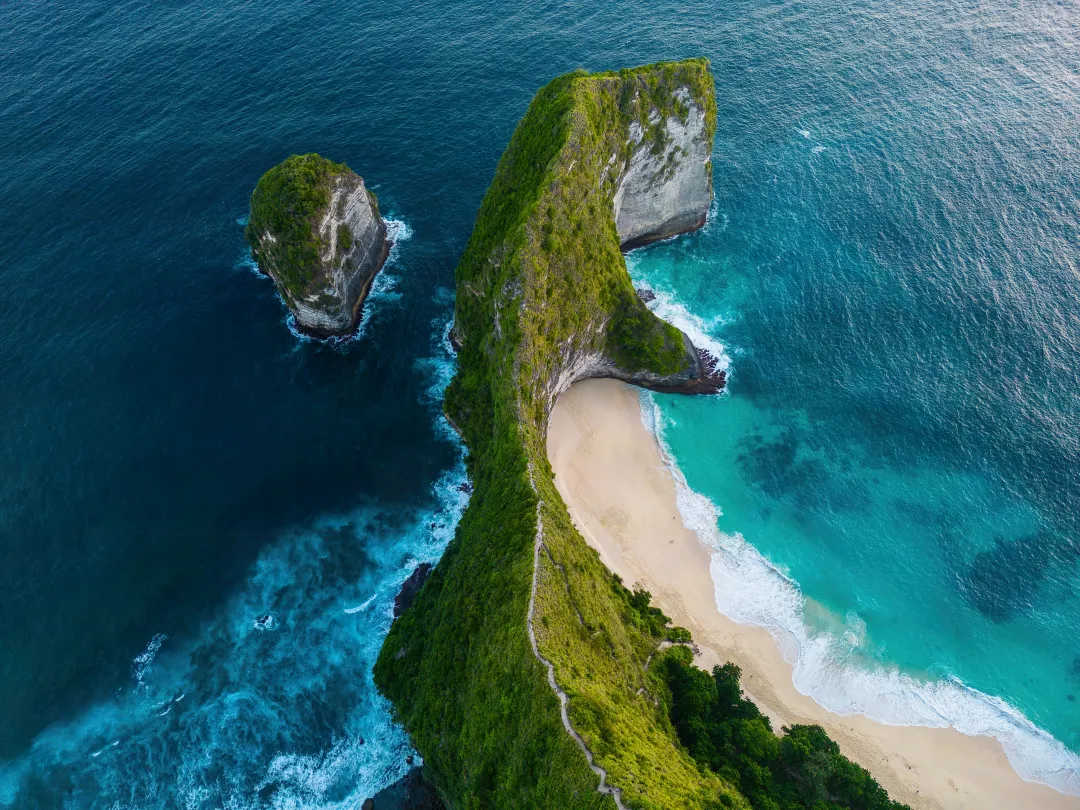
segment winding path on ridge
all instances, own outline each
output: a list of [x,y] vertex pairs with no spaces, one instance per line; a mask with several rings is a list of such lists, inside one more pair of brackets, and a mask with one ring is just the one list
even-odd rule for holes
[[[542,515],[543,501],[538,498],[537,507],[537,527],[534,545],[534,564],[527,621],[527,630],[534,655],[546,667],[548,682],[560,701],[561,718],[563,726],[567,732],[583,750],[590,768],[601,779],[596,791],[602,794],[611,796],[619,810],[628,810],[621,800],[621,790],[608,784],[606,770],[596,763],[594,755],[584,740],[571,724],[568,714],[568,696],[558,685],[555,678],[553,664],[541,655],[539,650],[534,630],[535,602],[541,549],[543,544],[543,524]],[[530,469],[530,484],[538,496],[532,469]]]

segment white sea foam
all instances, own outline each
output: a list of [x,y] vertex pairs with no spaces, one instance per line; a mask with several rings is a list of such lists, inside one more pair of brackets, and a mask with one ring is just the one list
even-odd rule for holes
[[[450,341],[450,336],[454,321],[443,316],[433,320],[431,326],[439,336],[431,355],[415,361],[414,367],[430,381],[423,391],[422,397],[431,408],[437,412],[437,424],[440,434],[447,440],[461,447],[461,439],[443,412],[442,405],[445,392],[457,369],[456,354]],[[453,291],[442,288],[436,291],[436,299],[453,302]]]
[[250,251],[245,249],[242,255],[239,256],[233,266],[233,269],[239,272],[249,272],[261,279],[266,279],[269,277],[260,270],[257,263],[252,257]]
[[813,629],[804,619],[805,599],[797,583],[765,558],[740,533],[730,534],[718,530],[719,507],[689,487],[664,441],[664,418],[652,393],[642,391],[641,404],[642,422],[656,436],[663,460],[677,484],[677,504],[685,526],[693,531],[712,552],[711,570],[718,610],[737,622],[764,627],[771,632],[794,669],[793,679],[797,690],[839,715],[860,714],[884,724],[932,727],[952,727],[965,734],[993,736],[1000,741],[1012,766],[1026,780],[1045,783],[1064,793],[1080,796],[1080,757],[1001,699],[978,691],[955,679],[925,680],[870,661],[859,654],[866,628],[854,612],[845,619],[846,629],[838,635]]
[[377,593],[371,596],[368,600],[357,606],[344,609],[344,614],[353,615],[363,611],[374,602],[378,595]]
[[151,672],[153,662],[162,644],[168,637],[164,634],[156,634],[148,644],[144,651],[135,657],[132,662],[132,672],[137,684],[136,689],[144,687],[146,678]]
[[[452,536],[469,499],[462,444],[448,427],[447,438],[458,450],[456,461],[432,485],[431,497],[425,505],[364,504],[351,513],[326,518],[286,531],[262,549],[242,585],[192,637],[155,637],[131,663],[135,690],[124,690],[41,732],[23,756],[0,764],[0,807],[23,807],[27,789],[61,791],[72,806],[100,806],[123,810],[148,807],[226,807],[234,810],[355,808],[408,771],[410,755],[420,762],[405,731],[393,721],[389,704],[374,688],[371,671],[393,617],[391,598],[419,562],[437,562]],[[430,382],[424,395],[434,419],[441,413],[441,395],[455,368],[444,317],[431,328],[432,355],[420,369]],[[355,543],[363,552],[352,556],[354,579],[345,582],[335,561]],[[262,633],[253,624],[253,618],[271,613],[280,632]],[[369,607],[345,618],[342,603]]]
[[398,220],[387,217],[384,220],[387,227],[387,238],[393,242],[395,247],[407,240],[411,239],[413,232],[408,223],[403,220]]

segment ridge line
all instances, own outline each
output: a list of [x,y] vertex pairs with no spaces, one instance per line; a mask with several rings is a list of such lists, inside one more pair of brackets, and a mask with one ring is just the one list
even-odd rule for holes
[[540,653],[536,639],[533,623],[538,575],[543,532],[542,510],[544,502],[539,498],[533,474],[532,463],[529,464],[529,483],[537,497],[537,527],[534,545],[534,566],[527,619],[527,630],[534,655],[546,668],[548,681],[560,702],[561,718],[564,728],[585,754],[589,767],[599,777],[600,782],[596,789],[598,793],[612,797],[618,810],[628,810],[621,800],[621,789],[607,784],[607,771],[596,762],[594,755],[584,740],[571,724],[568,713],[568,696],[555,680],[554,665]]

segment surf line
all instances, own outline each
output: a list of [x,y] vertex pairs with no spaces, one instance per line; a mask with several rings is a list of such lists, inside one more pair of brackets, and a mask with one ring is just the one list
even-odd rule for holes
[[593,753],[578,732],[573,728],[568,715],[568,696],[556,682],[553,664],[542,656],[538,648],[534,628],[535,600],[541,549],[543,545],[543,529],[542,510],[544,503],[539,497],[535,484],[533,467],[530,461],[529,470],[530,485],[537,496],[537,527],[534,544],[534,564],[527,621],[527,629],[534,656],[546,667],[548,683],[559,699],[562,724],[567,732],[583,750],[590,768],[599,778],[600,782],[596,789],[599,794],[611,796],[619,810],[628,810],[621,800],[621,789],[611,786],[607,782],[607,771],[596,763]]

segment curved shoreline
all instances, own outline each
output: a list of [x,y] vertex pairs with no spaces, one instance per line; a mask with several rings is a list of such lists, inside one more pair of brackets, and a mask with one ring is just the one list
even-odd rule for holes
[[548,453],[560,492],[579,531],[600,554],[605,564],[628,583],[638,582],[652,592],[656,603],[678,624],[689,627],[699,648],[698,665],[710,668],[721,661],[732,660],[742,668],[744,688],[777,727],[797,723],[821,724],[848,757],[865,766],[891,795],[917,809],[959,808],[1012,810],[1019,807],[1080,808],[1080,798],[1066,795],[1043,784],[1024,781],[1011,765],[996,738],[967,736],[954,729],[884,725],[860,715],[843,716],[830,712],[794,688],[793,671],[770,632],[760,627],[738,624],[717,610],[710,552],[694,532],[683,525],[676,498],[676,483],[665,463],[656,440],[642,424],[637,390],[612,380],[590,380],[576,384],[561,397],[552,414],[548,436]]

